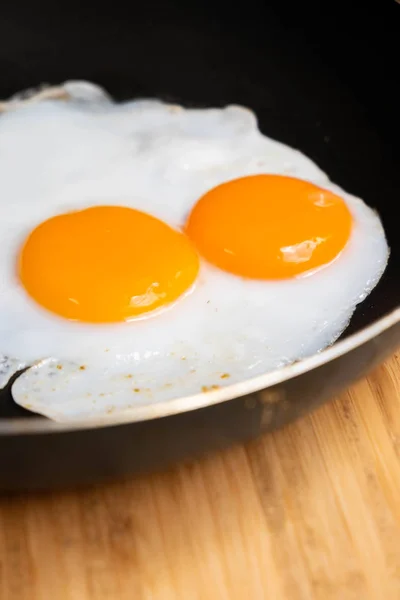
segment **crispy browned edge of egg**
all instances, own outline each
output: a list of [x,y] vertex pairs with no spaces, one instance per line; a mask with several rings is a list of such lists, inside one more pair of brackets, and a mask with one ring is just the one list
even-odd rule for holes
[[0,112],[5,112],[17,109],[28,104],[36,103],[45,100],[70,100],[71,96],[63,86],[53,86],[40,89],[37,88],[24,91],[17,94],[8,100],[4,101],[0,101]]

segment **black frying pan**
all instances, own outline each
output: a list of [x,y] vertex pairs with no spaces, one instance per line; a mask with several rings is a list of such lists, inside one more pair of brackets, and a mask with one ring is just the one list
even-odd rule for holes
[[400,241],[397,207],[400,200],[400,158],[396,55],[400,23],[400,7],[392,0],[375,2],[370,9],[366,3],[336,1],[331,4],[308,1],[288,3],[277,0],[249,0],[239,5],[219,0],[198,3],[154,0],[126,5],[119,3],[80,7],[67,3],[16,3],[1,7],[0,36],[0,94],[3,98],[41,82],[56,84],[68,79],[89,79],[107,88],[116,98],[125,99],[137,96],[156,96],[194,106],[245,104],[257,113],[262,130],[268,135],[297,148],[314,160],[334,181],[380,210],[391,248],[389,267],[379,285],[357,310],[342,339],[324,353],[249,384],[239,392],[235,385],[219,393],[205,394],[201,402],[166,403],[159,406],[156,419],[139,412],[135,422],[88,429],[83,426],[66,427],[27,413],[15,405],[6,389],[0,398],[0,489],[47,487],[94,481],[165,466],[175,461],[252,437],[290,421],[335,394],[366,373],[400,344]]

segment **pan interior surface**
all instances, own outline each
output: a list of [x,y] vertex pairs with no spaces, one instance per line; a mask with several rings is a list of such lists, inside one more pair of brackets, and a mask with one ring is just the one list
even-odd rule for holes
[[[33,13],[7,7],[0,28],[4,43],[0,56],[4,77],[0,87],[2,98],[42,82],[56,84],[68,79],[87,79],[102,85],[117,99],[156,97],[190,106],[222,106],[233,103],[248,106],[257,114],[262,132],[307,154],[335,182],[377,209],[381,216],[391,250],[389,265],[379,285],[357,309],[343,337],[357,333],[399,306],[400,290],[399,278],[400,246],[394,213],[400,190],[398,171],[400,152],[398,148],[399,121],[395,113],[394,78],[383,76],[382,65],[390,59],[394,28],[400,9],[394,2],[379,15],[363,7],[364,27],[360,27],[341,1],[334,4],[323,18],[316,3],[311,2],[290,10],[276,1],[264,3],[253,1],[246,5],[246,14],[219,0],[197,6],[179,2],[168,3],[154,2],[135,6],[135,17],[129,17],[116,7],[113,14],[76,11],[70,5]],[[28,412],[16,407],[6,390],[0,403],[0,417],[29,416]],[[370,44],[370,36],[379,37],[379,44]]]

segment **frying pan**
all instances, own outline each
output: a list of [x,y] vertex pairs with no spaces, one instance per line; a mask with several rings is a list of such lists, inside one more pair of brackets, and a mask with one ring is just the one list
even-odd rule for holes
[[247,105],[257,113],[262,132],[298,149],[315,161],[338,184],[379,210],[392,252],[386,273],[373,293],[360,305],[343,337],[326,351],[284,369],[210,393],[140,408],[132,421],[104,426],[64,425],[30,414],[14,404],[7,387],[0,396],[0,490],[42,488],[87,483],[165,467],[178,461],[240,441],[244,441],[285,424],[328,399],[365,374],[400,345],[400,237],[396,210],[400,197],[400,155],[396,81],[397,64],[392,71],[388,66],[397,53],[396,43],[400,22],[400,6],[394,2],[350,3],[338,0],[331,4],[307,1],[290,4],[276,0],[249,0],[238,5],[220,0],[189,2],[148,0],[140,3],[114,3],[105,7],[68,3],[10,3],[1,9],[0,35],[1,97],[5,98],[18,91],[45,82],[53,85],[68,79],[86,79],[102,85],[118,99],[155,96],[190,106],[221,106],[232,103]]

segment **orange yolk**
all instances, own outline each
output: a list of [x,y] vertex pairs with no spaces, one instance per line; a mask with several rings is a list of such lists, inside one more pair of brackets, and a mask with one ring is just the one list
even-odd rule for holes
[[43,307],[65,318],[88,322],[112,322],[125,321],[174,301],[192,285],[198,273],[199,261],[196,251],[186,236],[159,220],[145,213],[130,208],[114,206],[98,206],[80,211],[59,215],[40,224],[27,238],[20,254],[19,263],[19,274],[22,284],[33,299]]
[[290,177],[271,175],[254,175],[230,181],[216,187],[207,193],[197,202],[188,218],[185,229],[187,234],[207,261],[228,272],[245,277],[259,279],[281,279],[295,276],[329,263],[342,251],[350,236],[352,225],[352,217],[343,199],[328,191],[310,183]]

